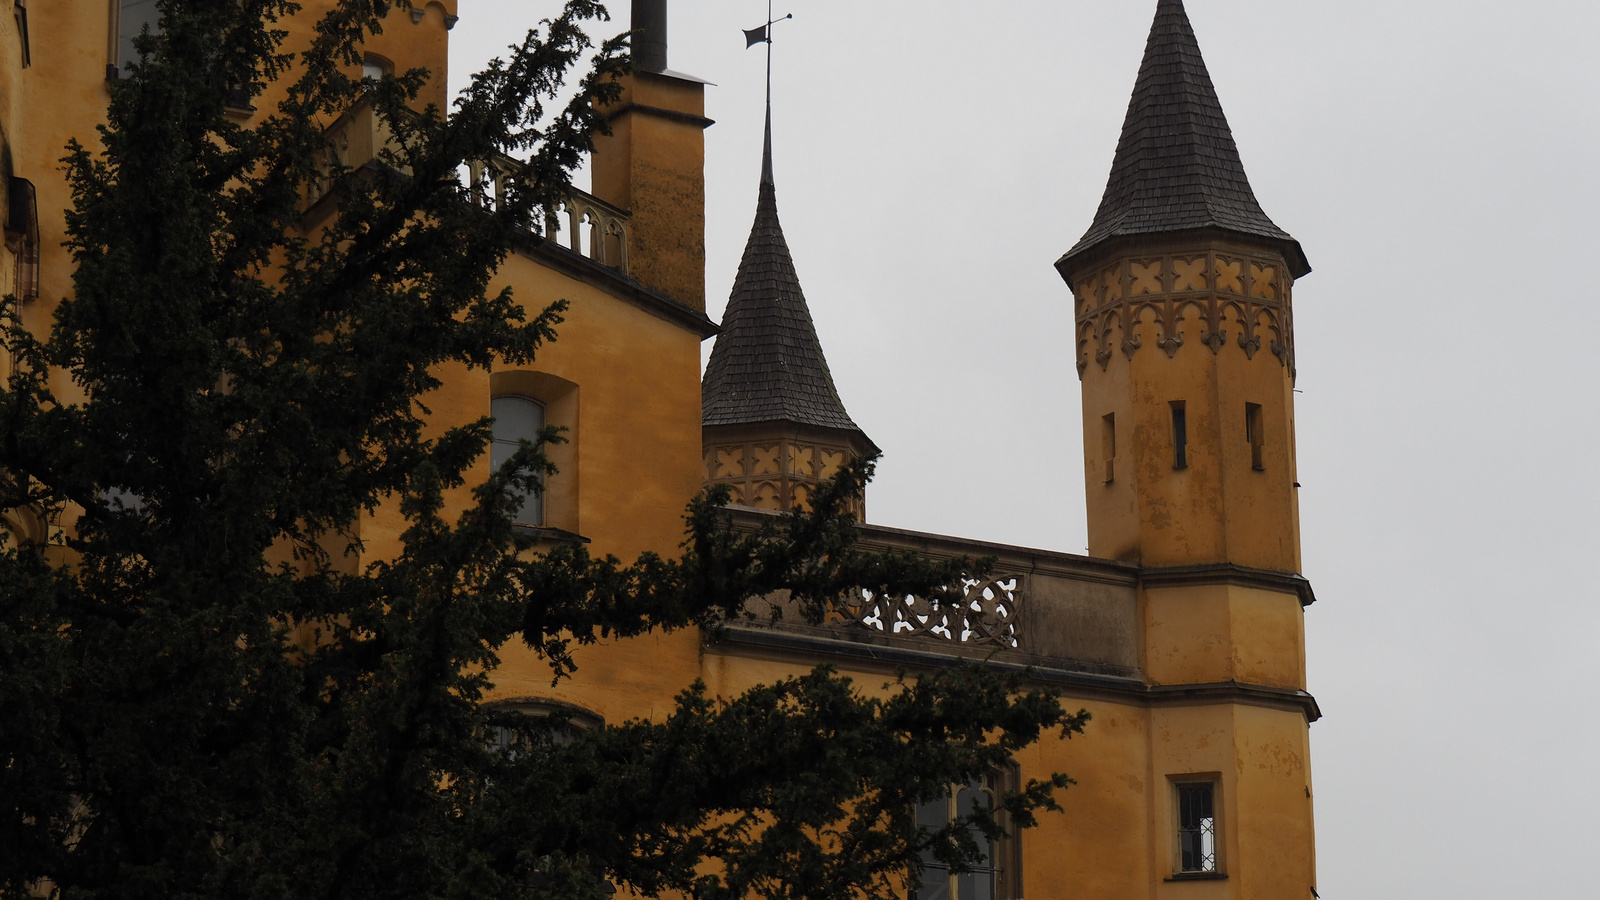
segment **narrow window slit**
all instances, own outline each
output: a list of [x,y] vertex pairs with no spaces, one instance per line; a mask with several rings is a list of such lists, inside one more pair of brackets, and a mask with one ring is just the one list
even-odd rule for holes
[[1257,471],[1264,471],[1263,456],[1263,433],[1262,410],[1260,404],[1246,403],[1246,435],[1251,451],[1252,468]]
[[1170,401],[1174,455],[1173,468],[1178,469],[1187,469],[1187,429],[1185,401]]
[[1104,483],[1109,484],[1114,481],[1115,473],[1116,442],[1115,435],[1115,418],[1114,413],[1109,413],[1102,417],[1102,453],[1104,461]]

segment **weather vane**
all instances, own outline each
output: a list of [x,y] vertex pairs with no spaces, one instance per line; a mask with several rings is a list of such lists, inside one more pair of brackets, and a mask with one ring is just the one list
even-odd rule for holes
[[772,0],[768,0],[768,18],[766,24],[756,29],[744,30],[748,48],[764,42],[767,46],[766,95],[766,117],[763,162],[762,183],[767,186],[772,183],[771,147],[772,143],[771,111],[772,103],[772,44],[771,29],[775,22],[792,19],[792,12],[779,19],[774,19],[772,11]]

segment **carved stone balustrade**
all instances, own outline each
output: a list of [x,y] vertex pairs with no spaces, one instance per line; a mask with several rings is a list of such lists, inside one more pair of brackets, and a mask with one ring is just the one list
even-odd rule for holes
[[[569,197],[556,208],[543,210],[544,235],[547,240],[624,274],[628,274],[629,213],[585,192],[573,189]],[[499,158],[488,161],[468,163],[474,201],[485,208],[492,209],[504,202],[507,190],[519,164],[509,158]]]
[[[541,226],[545,239],[627,276],[629,269],[630,213],[585,192],[574,189],[558,207],[543,210]],[[397,149],[392,130],[376,115],[369,102],[363,99],[337,118],[326,131],[332,153],[339,167],[352,170],[380,160],[384,149]],[[473,201],[489,210],[503,204],[519,164],[509,157],[500,156],[489,160],[470,162],[467,167]],[[324,197],[331,188],[331,179],[325,179],[313,189],[312,204]],[[400,165],[399,170],[409,174],[409,168]]]
[[1004,576],[961,579],[957,585],[946,585],[954,599],[942,599],[911,594],[886,594],[865,587],[841,599],[840,612],[867,629],[894,636],[925,635],[958,644],[1016,649],[1021,648],[1020,576]]

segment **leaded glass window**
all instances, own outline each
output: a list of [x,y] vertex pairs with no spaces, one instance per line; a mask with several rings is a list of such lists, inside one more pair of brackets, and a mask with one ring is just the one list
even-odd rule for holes
[[1217,871],[1217,836],[1215,810],[1215,784],[1211,783],[1178,784],[1180,871],[1187,873],[1213,873]]
[[[969,872],[954,873],[929,850],[922,851],[922,869],[912,900],[997,900],[999,895],[1000,857],[989,838],[974,828],[969,832],[981,855],[977,863]],[[957,817],[967,817],[982,809],[994,809],[995,799],[991,779],[980,779],[953,791],[945,797],[917,807],[917,824],[925,829],[933,830],[944,828]]]

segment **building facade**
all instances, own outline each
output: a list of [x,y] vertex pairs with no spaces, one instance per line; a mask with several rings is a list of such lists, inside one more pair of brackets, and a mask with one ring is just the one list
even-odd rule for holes
[[[1310,271],[1302,250],[1257,204],[1181,0],[1160,0],[1103,201],[1084,237],[1056,262],[1075,312],[1074,350],[1081,379],[1090,554],[1081,556],[873,526],[860,525],[862,543],[943,557],[995,556],[995,576],[966,583],[963,604],[940,606],[920,597],[849,596],[831,624],[741,623],[716,642],[692,630],[582,647],[576,657],[582,676],[552,688],[545,661],[509,651],[496,679],[496,702],[576,707],[608,722],[660,716],[695,678],[723,697],[830,662],[865,686],[964,659],[1020,669],[1094,715],[1084,739],[1040,741],[986,783],[952,787],[950,812],[1011,780],[1068,771],[1079,784],[1060,796],[1065,811],[992,851],[990,870],[958,876],[931,869],[915,892],[920,900],[1309,898],[1315,889],[1309,726],[1320,714],[1305,685],[1303,610],[1314,598],[1300,570],[1294,451],[1292,285]],[[548,542],[581,541],[623,558],[678,547],[685,503],[706,485],[727,484],[747,523],[806,502],[812,488],[851,458],[878,449],[840,403],[781,230],[769,135],[753,226],[721,329],[705,315],[704,82],[667,67],[666,0],[635,0],[639,63],[593,156],[593,193],[573,192],[553,239],[517,247],[497,276],[534,314],[556,298],[572,303],[559,335],[529,367],[453,372],[430,406],[444,425],[496,415],[496,437],[509,442],[546,424],[568,429],[541,501],[523,508],[523,524]],[[6,0],[13,13],[0,19],[0,212],[6,216],[0,275],[19,297],[21,324],[41,334],[73,283],[63,240],[69,195],[56,164],[69,138],[92,135],[105,114],[106,87],[153,8],[150,0]],[[422,99],[444,107],[449,28],[471,3],[432,0],[392,11],[385,32],[372,40],[366,64],[436,72]],[[371,115],[357,108],[327,125],[348,165],[371,159],[384,140]],[[381,559],[398,545],[400,517],[381,510],[359,524],[366,555]],[[41,525],[7,514],[10,531],[33,541]],[[305,40],[309,15],[289,20],[290,40]],[[717,341],[702,383],[699,348],[714,335]]]

